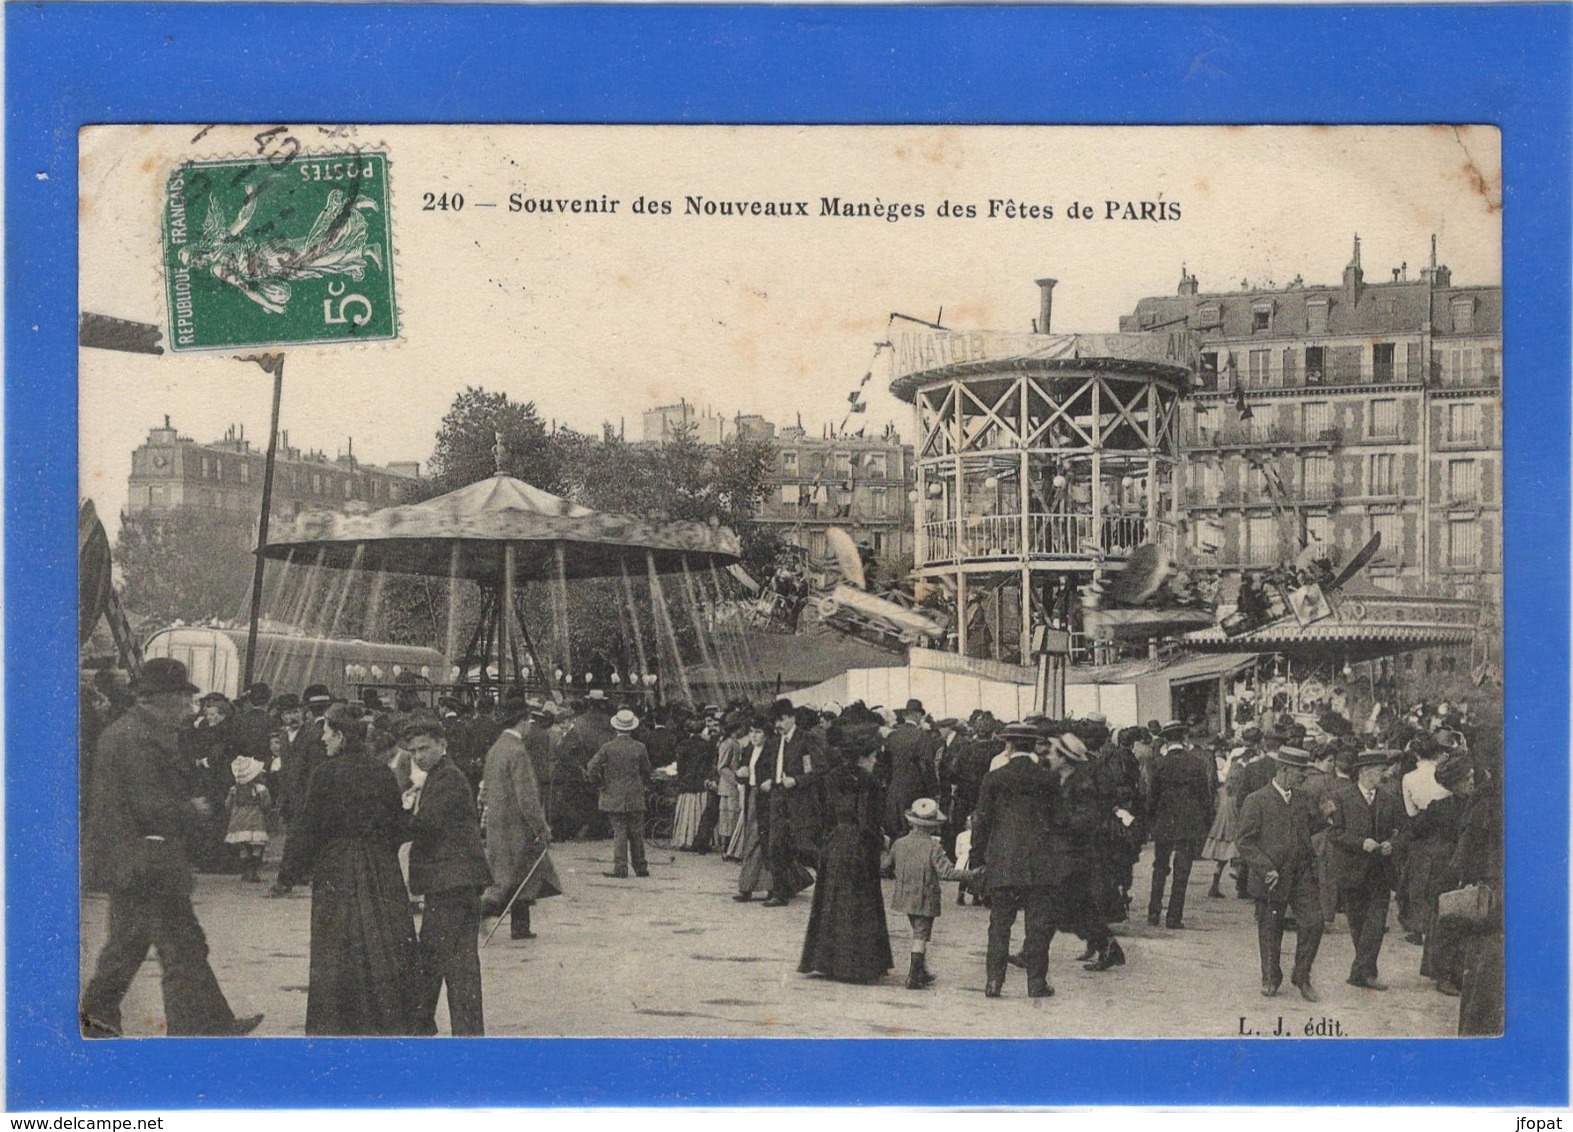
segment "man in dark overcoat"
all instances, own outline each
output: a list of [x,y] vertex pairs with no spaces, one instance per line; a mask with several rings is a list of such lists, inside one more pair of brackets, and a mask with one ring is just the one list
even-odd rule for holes
[[178,730],[197,688],[189,682],[185,665],[171,658],[149,659],[134,686],[138,703],[102,732],[93,764],[83,866],[87,889],[108,892],[108,936],[81,1001],[80,1020],[83,1037],[120,1036],[122,999],[152,946],[158,949],[167,1033],[172,1036],[249,1034],[262,1020],[260,1013],[237,1021],[208,962],[208,945],[191,903],[194,879],[186,851],[203,829],[208,803],[194,794],[180,764]]
[[1255,902],[1263,995],[1273,997],[1282,983],[1281,950],[1287,915],[1292,912],[1297,923],[1294,966],[1290,981],[1308,1002],[1320,1001],[1311,983],[1311,972],[1323,932],[1316,857],[1312,842],[1313,823],[1321,824],[1320,809],[1302,786],[1311,763],[1308,752],[1284,745],[1271,756],[1277,771],[1272,781],[1243,800],[1236,842],[1241,857],[1249,863],[1249,891]]
[[452,1036],[484,1036],[481,972],[477,936],[480,924],[479,894],[491,883],[473,794],[465,774],[447,754],[442,723],[434,715],[411,712],[400,724],[399,745],[411,755],[411,787],[404,796],[410,812],[409,891],[425,899],[419,934],[421,993],[417,1018],[417,1034],[436,1034],[436,1007],[446,983]]
[[1048,954],[1053,932],[1054,899],[1052,886],[1060,868],[1051,851],[1052,814],[1058,798],[1058,776],[1038,763],[1034,751],[1041,733],[1029,723],[1013,723],[1004,729],[1006,763],[985,775],[973,819],[973,835],[969,865],[979,872],[990,897],[985,996],[1000,997],[1008,967],[1010,934],[1018,913],[1026,913],[1024,956],[1030,997],[1048,997],[1054,993],[1047,979]]
[[[494,880],[483,896],[483,914],[500,915],[512,900],[510,915],[510,938],[520,940],[536,938],[531,927],[531,907],[536,900],[561,894],[560,881],[548,852],[550,841],[549,828],[530,748],[530,735],[545,736],[544,728],[528,725],[534,730],[526,731],[522,719],[505,728],[486,755],[482,783],[486,857]],[[506,714],[528,714],[529,708],[521,699],[511,711],[506,706],[515,701],[504,700]]]
[[[327,757],[324,738],[326,712],[337,701],[325,684],[312,684],[300,696],[305,718],[287,745],[282,775],[282,796],[285,808],[287,842],[289,826],[304,808],[307,791],[312,774]],[[276,880],[268,894],[273,897],[287,896],[292,890],[292,886]]]
[[1211,826],[1216,798],[1216,767],[1210,751],[1194,749],[1184,741],[1185,725],[1171,721],[1163,726],[1164,744],[1152,764],[1149,808],[1155,852],[1147,921],[1156,927],[1164,913],[1164,889],[1172,868],[1173,878],[1165,924],[1171,930],[1182,929],[1187,886],[1193,863]]
[[894,839],[907,833],[905,814],[915,800],[924,797],[935,798],[939,790],[935,764],[935,755],[938,744],[935,736],[920,726],[925,716],[923,704],[919,700],[909,699],[895,726],[886,737],[884,745],[889,762],[889,784],[886,792],[884,823],[886,834]]
[[598,810],[596,792],[586,776],[587,766],[597,751],[616,736],[607,711],[609,704],[601,690],[593,690],[586,700],[577,705],[576,712],[558,747],[554,761],[553,809],[551,813],[554,837],[558,841],[603,836],[609,820]]
[[1354,986],[1377,991],[1388,989],[1378,978],[1377,966],[1391,895],[1397,881],[1392,856],[1406,820],[1400,796],[1379,786],[1391,753],[1379,749],[1360,753],[1352,762],[1355,781],[1340,780],[1334,788],[1329,838],[1333,851],[1331,873],[1343,899],[1356,953],[1348,983]]
[[937,737],[935,744],[934,759],[938,792],[934,797],[943,812],[951,816],[942,828],[941,839],[947,853],[954,857],[955,838],[963,826],[956,826],[953,813],[955,771],[968,746],[968,738],[965,726],[959,719],[948,717],[937,721],[935,725]]
[[777,735],[769,739],[754,771],[762,803],[759,809],[760,836],[771,881],[764,907],[783,907],[803,886],[806,865],[818,863],[822,826],[819,779],[829,768],[829,753],[819,734],[801,725],[791,701],[780,699],[773,704],[770,713]]

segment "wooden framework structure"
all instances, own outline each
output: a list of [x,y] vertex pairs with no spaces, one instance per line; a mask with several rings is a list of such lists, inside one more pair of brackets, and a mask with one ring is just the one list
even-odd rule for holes
[[958,614],[955,647],[960,654],[1030,664],[1036,635],[1048,627],[1076,632],[1076,591],[1102,571],[1120,568],[1133,549],[1148,542],[1176,549],[1175,469],[1179,453],[1178,401],[1190,378],[1185,367],[1145,358],[1079,357],[1067,351],[1052,357],[1033,355],[965,361],[904,374],[892,383],[892,392],[914,405],[920,438],[916,455],[915,574],[954,589]]

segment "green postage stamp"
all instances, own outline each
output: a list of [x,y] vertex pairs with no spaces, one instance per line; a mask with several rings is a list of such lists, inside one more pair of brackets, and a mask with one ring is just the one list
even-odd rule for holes
[[170,347],[178,351],[392,339],[397,333],[386,153],[362,152],[185,162],[176,169],[167,182],[163,214],[164,264]]

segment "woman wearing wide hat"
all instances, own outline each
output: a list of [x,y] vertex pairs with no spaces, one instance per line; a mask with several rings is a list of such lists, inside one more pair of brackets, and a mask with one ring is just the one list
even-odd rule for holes
[[880,743],[877,727],[865,726],[841,729],[833,739],[842,760],[821,778],[833,825],[821,854],[812,907],[799,967],[800,973],[818,973],[845,982],[869,982],[879,979],[894,966],[879,875],[882,848],[883,794],[873,772]]

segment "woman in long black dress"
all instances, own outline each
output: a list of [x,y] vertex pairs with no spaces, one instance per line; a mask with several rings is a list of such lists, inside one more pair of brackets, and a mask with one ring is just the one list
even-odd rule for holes
[[417,1032],[419,1005],[418,953],[410,904],[398,860],[399,845],[410,838],[398,783],[393,770],[367,752],[365,720],[349,705],[337,705],[327,713],[324,739],[327,758],[311,775],[301,816],[291,829],[280,871],[280,884],[312,883],[310,966],[306,1026],[307,1035],[409,1035]]
[[876,727],[848,728],[831,738],[845,762],[834,767],[822,780],[833,825],[823,850],[799,970],[849,982],[871,982],[879,979],[894,967],[880,882],[880,855],[885,843],[882,834],[883,794],[872,772],[880,741]]

